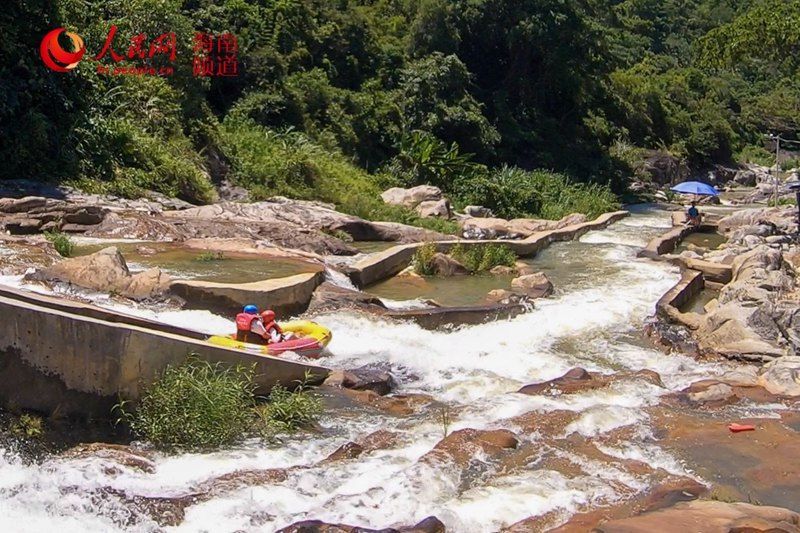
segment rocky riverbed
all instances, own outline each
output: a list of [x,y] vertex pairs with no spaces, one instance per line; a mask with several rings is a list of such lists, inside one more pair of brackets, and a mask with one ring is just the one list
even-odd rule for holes
[[[791,315],[794,290],[794,245],[786,237],[794,231],[790,210],[738,211],[719,223],[728,241],[719,250],[692,249],[695,259],[731,266],[732,278],[702,314],[686,312],[685,323],[651,323],[655,302],[680,279],[678,266],[636,256],[649,240],[673,227],[669,212],[645,208],[606,229],[585,234],[579,241],[553,244],[534,259],[552,280],[551,295],[517,318],[451,330],[425,330],[410,322],[375,317],[357,311],[364,306],[386,307],[382,301],[327,282],[312,302],[316,319],[336,332],[324,364],[338,369],[318,391],[326,403],[326,415],[318,427],[275,444],[252,440],[230,449],[194,454],[163,454],[140,444],[90,444],[28,456],[25,437],[12,437],[0,462],[0,508],[8,519],[40,531],[57,523],[62,530],[199,531],[590,531],[799,531],[800,474],[793,459],[799,457],[800,393]],[[212,330],[231,324],[226,318],[194,311],[166,310],[146,299],[135,306],[120,293],[114,306],[167,322]],[[33,266],[50,273],[59,259],[44,242],[25,236],[7,236],[3,245],[10,269]],[[222,224],[226,208],[215,207],[207,213],[184,206],[181,224]],[[141,287],[126,277],[117,255],[106,253],[105,259],[127,287]],[[669,348],[666,353],[643,333],[647,324]],[[314,263],[325,250],[317,247],[296,257]],[[754,431],[731,433],[730,423],[753,424]],[[236,219],[261,215],[236,209]],[[175,214],[155,215],[154,220],[172,220]]]

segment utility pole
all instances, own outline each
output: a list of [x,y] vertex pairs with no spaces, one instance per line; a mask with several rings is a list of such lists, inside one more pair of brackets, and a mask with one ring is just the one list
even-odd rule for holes
[[776,169],[774,191],[774,207],[778,207],[778,193],[780,170],[780,145],[781,139],[780,135],[776,135]]

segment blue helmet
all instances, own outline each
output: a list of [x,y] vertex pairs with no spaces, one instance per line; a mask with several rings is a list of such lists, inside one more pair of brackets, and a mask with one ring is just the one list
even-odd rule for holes
[[258,313],[258,307],[255,305],[251,304],[244,306],[243,312],[247,314],[257,315]]

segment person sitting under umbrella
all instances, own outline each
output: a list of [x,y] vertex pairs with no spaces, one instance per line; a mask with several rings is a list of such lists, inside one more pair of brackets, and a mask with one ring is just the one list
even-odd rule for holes
[[686,213],[686,223],[690,224],[694,226],[698,226],[701,224],[701,220],[702,216],[694,201],[692,201]]

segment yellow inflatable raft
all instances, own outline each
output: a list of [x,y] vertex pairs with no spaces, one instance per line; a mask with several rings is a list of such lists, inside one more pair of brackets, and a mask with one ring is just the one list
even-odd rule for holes
[[312,358],[318,358],[332,338],[332,331],[312,321],[300,320],[287,322],[279,325],[284,333],[293,333],[292,339],[266,345],[250,344],[236,340],[234,335],[217,335],[209,337],[206,342],[217,345],[275,356],[290,351],[302,356]]

